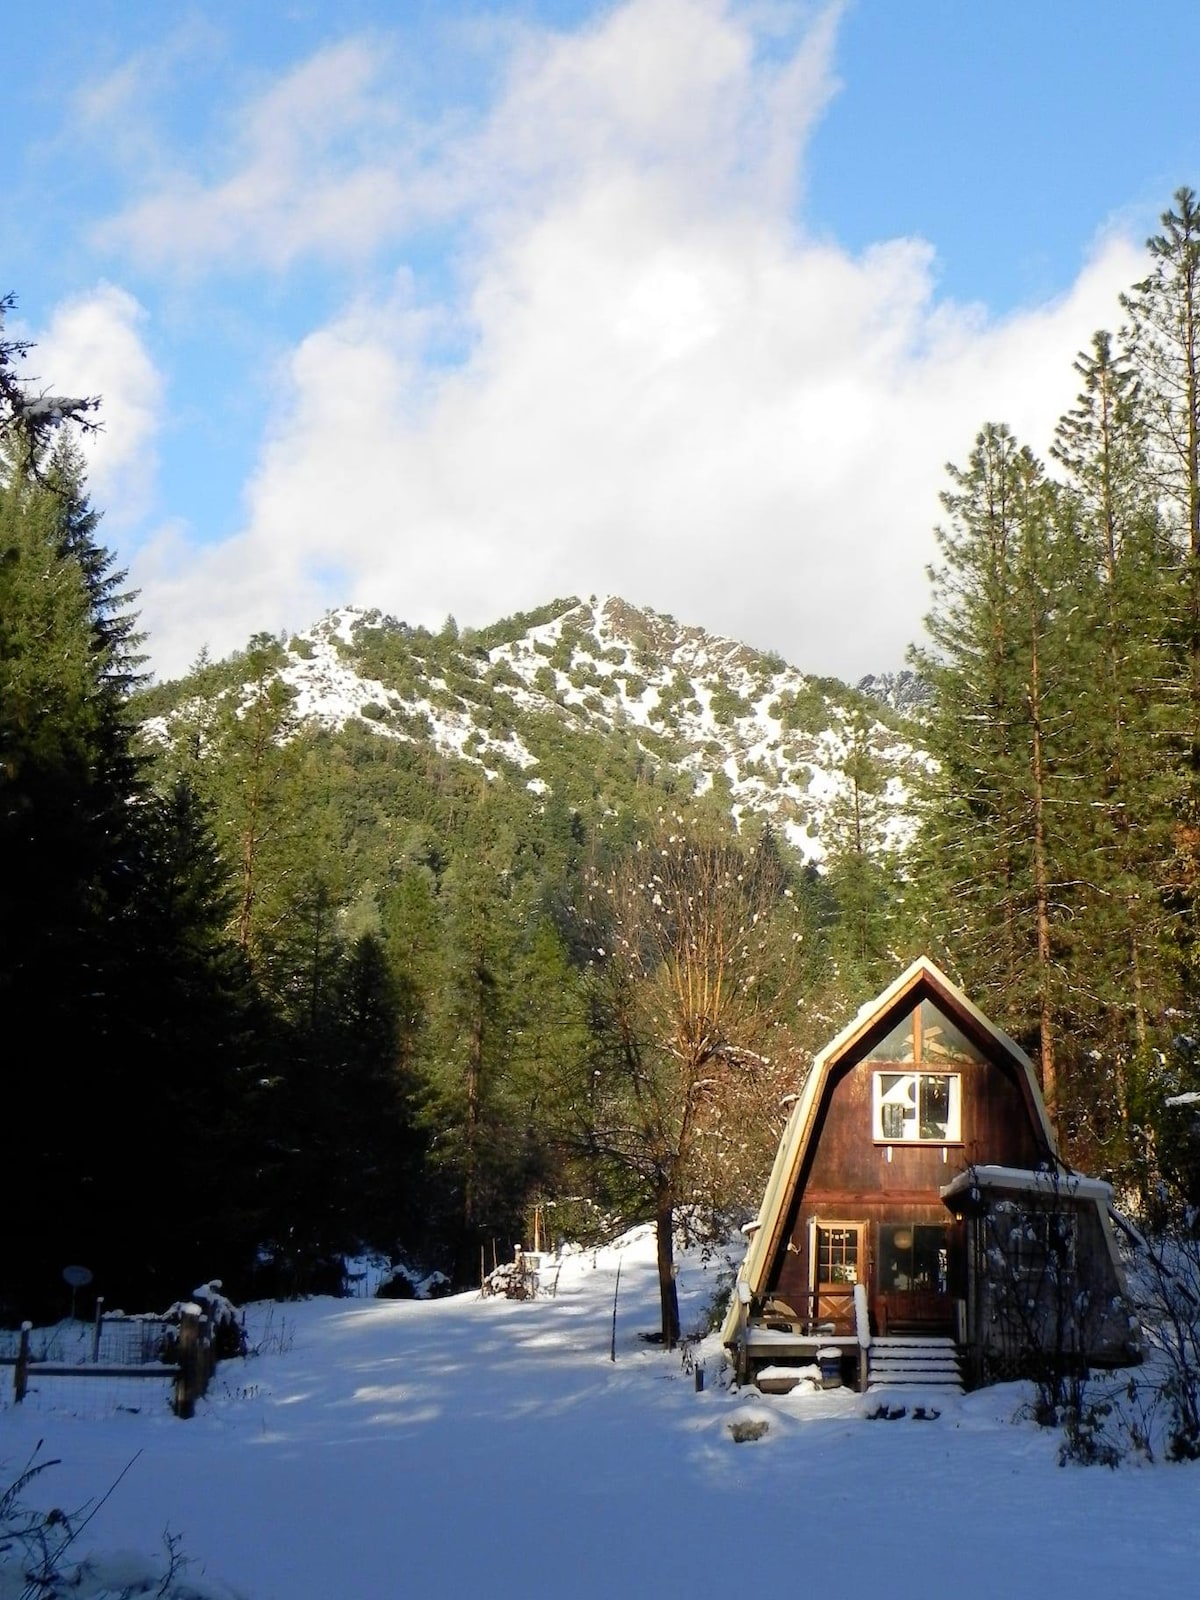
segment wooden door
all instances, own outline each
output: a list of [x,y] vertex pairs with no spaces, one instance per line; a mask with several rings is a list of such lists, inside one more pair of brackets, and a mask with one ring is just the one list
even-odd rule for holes
[[852,1334],[855,1328],[854,1290],[858,1282],[867,1282],[866,1225],[862,1222],[814,1220],[811,1257],[813,1264],[813,1324],[838,1334]]

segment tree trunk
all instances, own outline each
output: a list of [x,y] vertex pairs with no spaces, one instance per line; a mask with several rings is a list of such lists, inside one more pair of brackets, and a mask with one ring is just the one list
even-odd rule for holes
[[1045,823],[1046,781],[1043,741],[1038,626],[1036,617],[1031,617],[1031,668],[1029,690],[1029,705],[1032,733],[1032,782],[1034,863],[1041,1083],[1050,1122],[1057,1136],[1059,1129],[1059,1095],[1054,1046],[1054,1022],[1051,992],[1051,941],[1046,831]]
[[464,1216],[468,1229],[474,1225],[477,1200],[477,1149],[480,1114],[480,1098],[483,1067],[484,1024],[483,973],[478,968],[474,975],[477,987],[468,1044],[466,1091],[467,1096],[465,1137],[466,1145],[466,1168],[464,1186]]
[[661,1330],[664,1347],[674,1349],[680,1337],[680,1321],[673,1249],[673,1219],[675,1199],[673,1191],[669,1185],[662,1185],[656,1196],[656,1240],[661,1312]]

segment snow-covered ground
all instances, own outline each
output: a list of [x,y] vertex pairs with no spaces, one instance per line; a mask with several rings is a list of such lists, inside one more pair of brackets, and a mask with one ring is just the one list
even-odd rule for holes
[[[271,1318],[267,1354],[223,1364],[194,1421],[176,1421],[147,1383],[132,1400],[141,1409],[102,1417],[80,1398],[88,1383],[45,1380],[23,1407],[0,1409],[0,1484],[10,1480],[36,1448],[62,1462],[29,1485],[28,1501],[72,1509],[98,1497],[129,1467],[80,1540],[81,1549],[154,1551],[169,1528],[201,1573],[251,1600],[389,1600],[398,1595],[627,1597],[817,1595],[843,1600],[963,1595],[973,1600],[1097,1600],[1193,1596],[1200,1592],[1200,1466],[1058,1467],[1058,1436],[1013,1418],[1024,1396],[1019,1386],[997,1387],[946,1403],[938,1421],[867,1420],[859,1397],[846,1390],[772,1398],[730,1389],[714,1339],[702,1348],[707,1384],[700,1394],[680,1358],[638,1339],[657,1320],[652,1239],[641,1231],[610,1250],[567,1255],[554,1297],[519,1303],[468,1295],[432,1302],[314,1301],[251,1309],[251,1330]],[[716,1270],[685,1254],[679,1280],[687,1319],[712,1297]],[[770,1424],[758,1442],[735,1444],[729,1424],[752,1417]],[[618,1260],[617,1362],[609,1359]]]

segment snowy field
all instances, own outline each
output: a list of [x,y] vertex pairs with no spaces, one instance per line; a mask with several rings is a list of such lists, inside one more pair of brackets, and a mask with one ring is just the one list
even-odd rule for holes
[[[128,1468],[71,1553],[160,1550],[165,1529],[181,1538],[197,1593],[261,1600],[388,1600],[405,1594],[598,1597],[819,1596],[840,1600],[963,1595],[971,1600],[1121,1600],[1200,1596],[1200,1466],[1058,1467],[1057,1436],[1015,1419],[1025,1391],[1008,1385],[947,1402],[938,1421],[866,1420],[861,1398],[846,1390],[772,1398],[730,1389],[715,1339],[702,1348],[707,1384],[700,1394],[679,1358],[638,1339],[657,1322],[652,1238],[642,1231],[610,1250],[567,1255],[554,1297],[521,1303],[465,1295],[434,1302],[330,1301],[251,1309],[251,1328],[270,1322],[268,1354],[223,1364],[194,1421],[174,1420],[156,1384],[105,1401],[139,1407],[108,1414],[88,1383],[47,1380],[15,1409],[5,1368],[0,1450],[7,1484],[36,1449],[62,1462],[29,1485],[29,1502],[72,1510],[98,1498]],[[686,1323],[712,1296],[716,1270],[685,1254],[679,1277]],[[770,1423],[758,1442],[734,1444],[729,1424],[750,1416]],[[617,1260],[621,1262],[616,1364],[609,1357]],[[0,1579],[0,1599],[23,1592]]]

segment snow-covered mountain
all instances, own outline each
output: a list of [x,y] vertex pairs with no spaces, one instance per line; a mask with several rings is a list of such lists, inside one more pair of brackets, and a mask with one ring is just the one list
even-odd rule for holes
[[547,746],[575,733],[623,738],[642,760],[675,770],[696,794],[717,788],[733,816],[766,815],[808,860],[821,861],[832,817],[850,803],[854,773],[873,790],[871,804],[886,842],[902,844],[909,826],[906,805],[911,777],[924,759],[903,716],[890,706],[889,679],[879,695],[805,674],[783,660],[612,596],[564,601],[476,632],[429,634],[376,611],[343,607],[284,644],[278,674],[294,692],[297,716],[331,729],[358,719],[383,738],[430,743],[438,752],[475,764],[493,778],[519,782],[537,797],[553,786],[546,770]]

